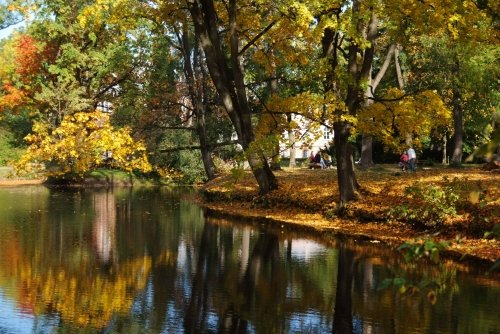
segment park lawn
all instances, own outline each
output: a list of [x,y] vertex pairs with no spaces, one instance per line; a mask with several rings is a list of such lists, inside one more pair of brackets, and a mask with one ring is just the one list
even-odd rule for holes
[[[380,165],[366,171],[358,170],[356,174],[361,187],[359,200],[349,204],[345,216],[339,217],[334,213],[338,194],[336,169],[317,170],[301,169],[284,169],[275,173],[280,188],[263,197],[258,197],[258,186],[250,171],[238,171],[219,177],[205,185],[202,190],[204,197],[203,205],[213,212],[254,219],[265,219],[270,222],[322,233],[332,233],[383,242],[395,247],[405,242],[423,238],[450,242],[450,249],[444,253],[457,257],[468,257],[490,261],[500,258],[500,242],[498,236],[485,238],[484,233],[492,230],[494,225],[500,222],[500,172],[482,170],[478,167],[467,167],[456,169],[438,167],[419,170],[415,173],[401,173],[394,165]],[[429,228],[401,221],[388,214],[391,209],[412,200],[404,194],[405,187],[416,184],[441,185],[445,176],[451,181],[456,178],[462,186],[460,190],[460,201],[464,204],[457,211],[457,215],[447,217],[440,227]],[[478,203],[476,194],[480,194],[485,199]]]

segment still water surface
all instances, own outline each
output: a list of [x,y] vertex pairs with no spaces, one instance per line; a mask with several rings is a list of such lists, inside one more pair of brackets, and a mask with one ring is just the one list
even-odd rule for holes
[[[189,190],[175,189],[55,190],[39,186],[0,188],[0,333],[308,333],[500,333],[500,278],[469,268],[467,274],[457,267],[409,265],[380,245],[368,245],[350,240],[316,240],[300,235],[255,224],[205,217],[202,210],[185,196]],[[400,288],[379,289],[387,278],[396,278]]]

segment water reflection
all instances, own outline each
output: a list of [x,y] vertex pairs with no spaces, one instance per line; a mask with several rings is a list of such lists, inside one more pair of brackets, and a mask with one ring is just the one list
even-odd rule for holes
[[[201,209],[185,198],[186,191],[161,189],[81,190],[67,191],[46,189],[42,187],[0,189],[0,303],[0,333],[101,332],[198,333],[202,332],[239,333],[487,333],[500,332],[500,322],[497,316],[500,298],[500,278],[473,272],[466,273],[456,267],[425,267],[405,264],[389,250],[349,240],[305,240],[303,234],[286,233],[261,224],[248,224],[204,216]],[[405,294],[395,289],[378,290],[379,284],[389,277],[397,277],[415,285],[424,281],[441,283],[437,286],[429,285]],[[436,299],[430,300],[427,293],[435,291]]]
[[114,194],[109,191],[103,191],[101,192],[97,192],[93,194],[93,198],[95,218],[92,225],[92,239],[100,262],[107,264],[112,263],[115,246],[116,207],[116,202]]

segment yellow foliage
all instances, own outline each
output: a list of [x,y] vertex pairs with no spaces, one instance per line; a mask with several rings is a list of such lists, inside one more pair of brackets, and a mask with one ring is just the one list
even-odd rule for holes
[[101,166],[109,166],[127,171],[138,170],[145,172],[151,171],[152,167],[148,161],[144,144],[140,141],[136,141],[131,137],[129,128],[114,129],[109,122],[109,116],[98,111],[90,113],[78,113],[65,117],[60,126],[50,133],[48,125],[37,121],[33,127],[33,133],[24,138],[31,145],[15,166],[18,173],[30,172],[33,167],[42,164],[46,167],[45,173],[49,176],[59,176],[67,174],[72,174],[76,176],[83,176],[86,172]]
[[440,97],[434,91],[425,91],[417,95],[404,97],[401,91],[397,88],[393,88],[388,90],[385,97],[386,101],[374,103],[362,109],[359,114],[357,126],[357,130],[365,134],[372,135],[380,140],[390,149],[395,150],[399,150],[407,138],[411,137],[415,145],[420,145],[420,137],[431,135],[431,131],[450,125],[451,112],[445,105]]

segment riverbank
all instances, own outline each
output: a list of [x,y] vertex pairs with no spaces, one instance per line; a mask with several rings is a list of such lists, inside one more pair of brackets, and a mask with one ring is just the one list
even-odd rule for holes
[[[332,234],[383,243],[395,249],[405,242],[415,242],[415,240],[432,240],[436,242],[446,242],[450,245],[447,250],[441,251],[442,255],[458,259],[492,263],[500,258],[500,242],[498,237],[485,236],[499,220],[500,212],[500,173],[481,170],[480,168],[463,168],[459,169],[435,168],[420,170],[416,173],[400,173],[395,166],[379,166],[370,170],[357,172],[358,180],[362,187],[359,200],[348,205],[345,216],[340,217],[335,214],[335,204],[338,194],[336,170],[332,169],[320,170],[298,169],[285,169],[276,173],[280,188],[264,197],[258,197],[258,186],[250,172],[221,176],[205,185],[201,192],[203,196],[203,206],[213,214],[222,214],[245,219],[260,220],[279,226],[305,230],[324,235]],[[431,228],[411,223],[394,217],[390,210],[416,200],[404,194],[404,188],[408,187],[442,185],[455,182],[462,204],[455,215],[447,217],[440,226]]]
[[166,185],[166,182],[159,179],[154,179],[149,177],[137,176],[131,173],[118,170],[103,169],[99,169],[89,172],[82,180],[76,181],[71,179],[59,178],[47,178],[35,175],[28,177],[22,177],[16,176],[12,168],[8,167],[0,167],[0,187],[7,187],[29,185],[43,184],[50,187],[106,187],[129,187],[138,186],[161,185]]
[[7,166],[0,166],[0,187],[8,187],[26,185],[33,185],[42,184],[44,180],[42,178],[32,177],[19,177],[15,175],[13,169]]

